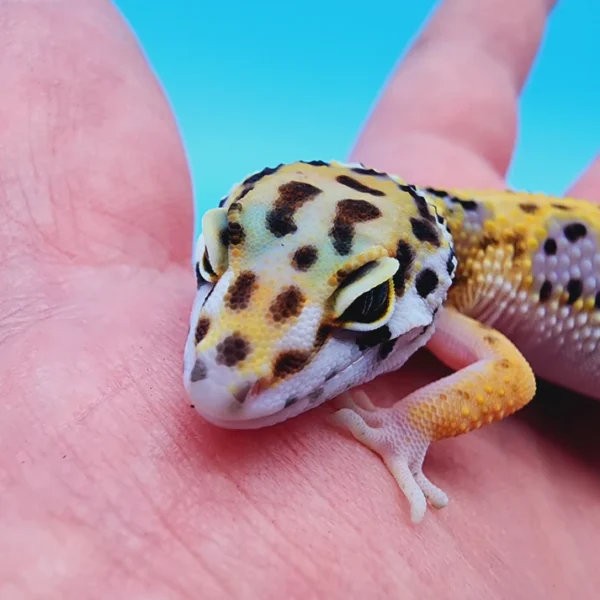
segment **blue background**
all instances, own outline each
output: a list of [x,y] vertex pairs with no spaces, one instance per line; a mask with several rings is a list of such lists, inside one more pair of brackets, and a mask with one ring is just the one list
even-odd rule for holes
[[[345,160],[379,92],[394,67],[438,4],[431,0],[409,1],[383,0],[375,3],[353,0],[334,0],[296,4],[280,0],[244,1],[172,0],[115,0],[137,36],[168,97],[177,118],[191,168],[197,210],[209,208],[246,174],[280,162],[316,158]],[[510,186],[561,194],[598,153],[600,138],[600,46],[598,39],[600,4],[597,0],[561,0],[553,12],[542,48],[522,97],[519,143],[509,176]]]

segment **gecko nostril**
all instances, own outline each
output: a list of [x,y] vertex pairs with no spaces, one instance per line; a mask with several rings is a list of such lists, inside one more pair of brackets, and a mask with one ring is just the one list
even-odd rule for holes
[[190,381],[194,383],[198,381],[204,380],[207,376],[207,372],[208,372],[207,368],[205,364],[201,359],[197,359],[192,370],[190,374]]
[[232,393],[236,401],[243,404],[247,398],[250,392],[252,387],[252,383],[244,383],[237,387]]

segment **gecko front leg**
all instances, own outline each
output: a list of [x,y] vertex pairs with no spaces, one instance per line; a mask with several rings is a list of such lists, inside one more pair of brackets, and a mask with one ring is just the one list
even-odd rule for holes
[[427,501],[436,508],[445,507],[448,501],[446,494],[431,482],[423,473],[423,464],[429,444],[434,441],[459,435],[508,416],[525,405],[533,398],[536,388],[535,377],[528,363],[517,349],[504,335],[450,308],[445,308],[439,316],[435,332],[427,346],[438,358],[456,372],[413,392],[390,408],[375,407],[366,394],[361,390],[350,391],[340,398],[342,406],[333,416],[334,422],[345,427],[362,443],[380,455],[402,490],[410,505],[412,522],[421,522],[426,511]]

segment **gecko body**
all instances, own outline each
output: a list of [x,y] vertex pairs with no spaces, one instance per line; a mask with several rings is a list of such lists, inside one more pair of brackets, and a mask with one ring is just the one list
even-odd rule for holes
[[[284,421],[343,394],[334,419],[383,459],[409,501],[415,523],[425,514],[426,500],[439,509],[447,504],[447,496],[425,477],[422,466],[430,442],[462,434],[512,414],[531,400],[536,390],[535,376],[600,399],[600,208],[586,201],[535,194],[473,190],[441,190],[411,185],[399,178],[358,164],[312,161],[280,165],[249,176],[203,216],[194,262],[197,288],[184,355],[184,386],[201,416],[223,428],[257,428]],[[357,386],[401,366],[424,345],[456,372],[408,395],[390,408],[376,408]]]

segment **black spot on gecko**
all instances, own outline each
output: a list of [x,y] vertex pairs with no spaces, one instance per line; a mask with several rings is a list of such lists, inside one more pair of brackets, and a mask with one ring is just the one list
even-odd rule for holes
[[240,202],[248,193],[254,189],[254,186],[251,185],[244,188],[236,199],[236,202]]
[[299,161],[305,164],[306,164],[317,167],[325,166],[329,166],[329,163],[326,162],[321,160],[315,160],[311,161]]
[[406,192],[410,194],[417,207],[420,216],[424,219],[435,222],[435,218],[433,214],[429,211],[429,207],[424,197],[419,194],[416,189],[414,185],[409,185],[399,184],[399,188]]
[[401,239],[398,243],[396,253],[396,258],[399,263],[399,267],[393,277],[393,280],[396,296],[400,297],[404,294],[406,286],[406,282],[409,276],[415,257],[414,252],[410,244]]
[[386,174],[382,173],[370,168],[360,167],[354,167],[350,169],[355,173],[363,175],[366,175],[381,176]]
[[561,211],[569,211],[571,210],[570,207],[566,206],[567,205],[555,203],[555,204],[550,205],[554,208]]
[[205,364],[199,359],[197,359],[192,370],[190,377],[191,382],[196,382],[205,379],[207,376],[207,368]]
[[378,356],[381,361],[385,360],[392,352],[394,348],[398,338],[394,338],[384,342],[380,346]]
[[545,253],[550,256],[556,254],[557,250],[557,245],[556,241],[552,238],[548,238],[544,243],[544,244],[543,248]]
[[354,228],[351,224],[345,223],[335,223],[329,233],[334,248],[338,254],[343,255],[349,254],[352,248],[354,233]]
[[567,301],[568,304],[574,304],[581,296],[583,289],[583,285],[581,280],[577,279],[572,279],[567,283],[566,290],[569,295]]
[[428,193],[437,197],[442,198],[446,197],[448,195],[447,191],[430,187],[428,187],[424,190]]
[[429,268],[425,268],[416,276],[416,289],[418,293],[422,298],[426,298],[431,293],[435,290],[439,282],[439,279],[435,271]]
[[327,382],[334,378],[338,373],[338,371],[334,369],[325,377],[325,381]]
[[551,296],[553,287],[551,281],[545,280],[540,289],[539,296],[540,302],[546,302]]
[[317,401],[322,397],[324,393],[324,389],[321,387],[316,389],[308,395],[309,403],[313,403]]
[[219,201],[218,206],[220,208],[222,208],[224,206],[228,199],[228,196],[225,196]]
[[357,191],[375,196],[384,196],[385,194],[383,191],[376,189],[370,187],[362,183],[355,179],[345,175],[341,175],[336,178],[337,182],[345,186]]
[[264,177],[273,174],[284,165],[280,164],[277,167],[273,168],[266,167],[261,171],[250,176],[243,181],[243,185],[247,185],[254,184]]
[[440,247],[440,242],[438,232],[435,225],[429,221],[421,218],[419,219],[412,217],[410,220],[413,233],[418,240],[422,242],[429,242],[436,247]]
[[451,197],[452,202],[460,205],[466,211],[476,211],[478,206],[477,202],[473,200],[463,200],[459,198],[455,197]]
[[587,229],[585,225],[581,223],[571,223],[564,228],[564,233],[567,239],[568,240],[573,243],[587,235]]
[[323,324],[318,328],[313,348],[314,346],[314,350],[317,350],[323,346],[330,336],[333,329],[332,325]]
[[229,246],[229,228],[227,227],[222,229],[219,233],[219,240],[222,245],[226,248]]
[[318,258],[318,250],[316,246],[310,245],[306,245],[297,249],[292,258],[292,265],[296,270],[305,272],[312,267]]
[[274,208],[267,213],[266,218],[266,225],[269,231],[278,238],[293,233],[297,230],[297,226],[294,220],[294,213],[306,202],[312,200],[321,193],[320,189],[308,183],[299,181],[292,181],[282,184],[279,188],[279,195],[274,204]]
[[335,216],[333,226],[329,232],[329,235],[336,252],[341,255],[346,255],[351,252],[354,235],[354,224],[372,220],[380,217],[382,213],[378,207],[368,201],[353,199],[344,199],[337,203]]
[[293,405],[298,401],[298,397],[291,397],[285,400],[284,408],[288,408]]
[[539,208],[536,204],[530,203],[519,203],[519,208],[524,212],[528,214],[535,214],[539,209]]
[[363,349],[374,347],[384,342],[388,341],[391,337],[391,332],[388,326],[385,325],[372,331],[367,332],[361,335],[357,339],[357,344],[360,350],[365,350]]

